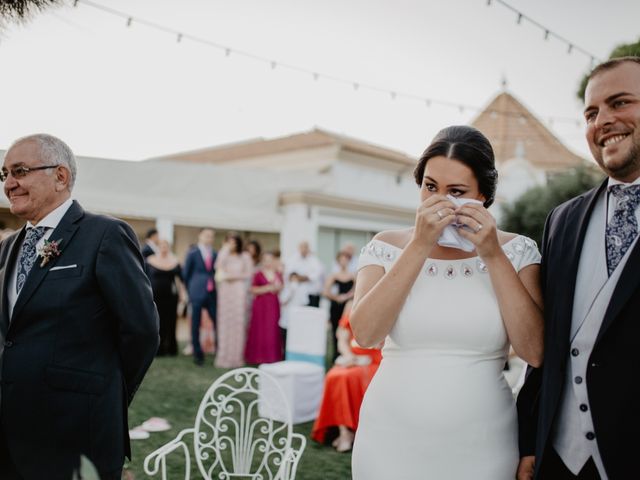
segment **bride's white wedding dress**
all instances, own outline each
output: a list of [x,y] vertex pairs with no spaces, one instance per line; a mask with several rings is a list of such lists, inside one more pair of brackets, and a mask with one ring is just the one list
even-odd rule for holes
[[[461,260],[427,260],[412,288],[394,326],[385,342],[382,362],[365,395],[355,440],[352,463],[353,479],[358,480],[514,480],[518,462],[517,421],[514,398],[502,372],[507,356],[509,344],[486,266],[478,257]],[[540,262],[540,256],[534,241],[519,235],[502,246],[517,271],[528,265]],[[389,270],[403,250],[374,239],[362,251],[359,268],[369,265],[379,265]]]

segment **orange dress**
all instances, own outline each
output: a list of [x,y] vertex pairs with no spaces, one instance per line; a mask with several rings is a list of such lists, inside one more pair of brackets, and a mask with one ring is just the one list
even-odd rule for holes
[[363,366],[333,366],[326,374],[323,396],[318,415],[313,426],[311,438],[324,444],[328,428],[344,425],[355,432],[358,425],[360,408],[365,392],[379,365],[382,357],[380,349],[366,349],[359,347],[353,338],[348,316],[344,315],[340,321],[339,326],[349,331],[351,350],[356,355],[368,355],[371,359],[371,363]]

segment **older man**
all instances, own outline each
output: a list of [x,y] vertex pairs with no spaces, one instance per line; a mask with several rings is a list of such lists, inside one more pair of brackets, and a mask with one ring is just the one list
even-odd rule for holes
[[70,479],[81,455],[87,456],[97,468],[103,480],[120,478],[125,455],[130,456],[127,420],[127,409],[158,348],[158,317],[135,234],[127,224],[118,220],[85,212],[71,196],[76,174],[75,156],[64,142],[49,135],[40,134],[19,139],[7,151],[0,175],[12,213],[27,222],[25,226],[0,244],[0,380],[0,479]]
[[535,462],[535,478],[559,480],[578,479],[583,480],[640,478],[636,457],[640,448],[640,416],[637,411],[640,394],[637,378],[640,367],[640,246],[638,235],[640,220],[640,57],[626,57],[605,62],[590,74],[585,97],[586,138],[595,160],[608,177],[600,186],[556,208],[547,219],[543,241],[542,279],[545,295],[545,342],[544,367],[530,374],[518,398],[521,421],[521,462],[518,474],[520,480],[533,478]]

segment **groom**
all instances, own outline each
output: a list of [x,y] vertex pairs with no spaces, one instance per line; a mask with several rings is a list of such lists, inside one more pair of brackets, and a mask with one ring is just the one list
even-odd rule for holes
[[638,227],[640,223],[640,57],[625,57],[608,61],[594,69],[589,78],[585,96],[586,138],[595,160],[608,177],[600,186],[556,208],[547,219],[543,241],[542,283],[545,294],[545,359],[543,368],[531,371],[519,396],[521,462],[517,479],[587,480],[640,478],[637,461],[640,444],[639,383],[640,361],[640,244],[638,238]]
[[0,244],[0,476],[4,480],[69,480],[82,455],[88,457],[98,469],[101,479],[120,479],[125,455],[130,457],[127,418],[127,408],[154,357],[158,344],[158,317],[134,232],[122,221],[85,212],[71,196],[76,174],[75,156],[64,142],[50,135],[38,134],[17,140],[6,153],[0,176],[12,213],[27,222],[25,226]]

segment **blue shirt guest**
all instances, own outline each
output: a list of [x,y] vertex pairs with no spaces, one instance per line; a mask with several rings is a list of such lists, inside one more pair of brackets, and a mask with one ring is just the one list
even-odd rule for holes
[[39,134],[18,139],[7,151],[0,175],[13,214],[28,223],[0,244],[0,479],[69,480],[82,455],[87,456],[97,468],[102,479],[120,479],[125,456],[130,457],[127,418],[127,408],[153,359],[158,346],[158,317],[136,236],[127,224],[119,220],[86,212],[70,195],[77,175],[74,154],[65,143],[51,135]]

